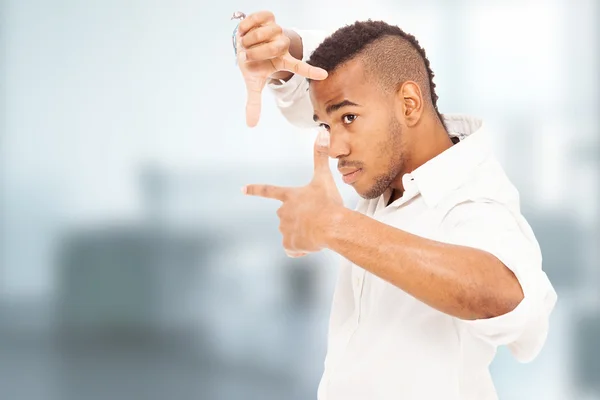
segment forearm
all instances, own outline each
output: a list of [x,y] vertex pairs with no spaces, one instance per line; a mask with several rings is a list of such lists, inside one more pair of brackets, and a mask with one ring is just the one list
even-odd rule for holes
[[356,212],[344,208],[336,212],[326,230],[326,247],[343,256],[353,263],[396,286],[419,300],[444,313],[463,319],[481,319],[502,315],[513,310],[523,298],[521,287],[514,274],[495,257],[487,252],[467,247],[448,244],[427,239],[411,234],[382,223]]

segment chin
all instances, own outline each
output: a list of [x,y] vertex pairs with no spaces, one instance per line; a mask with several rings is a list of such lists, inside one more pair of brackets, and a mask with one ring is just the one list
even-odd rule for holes
[[385,191],[374,190],[373,188],[368,188],[365,190],[361,190],[357,188],[355,188],[356,191],[358,195],[362,198],[366,200],[371,200],[380,197]]
[[381,194],[377,195],[375,195],[371,193],[365,193],[365,194],[357,192],[362,199],[366,200],[370,200],[375,199],[381,196]]
[[370,182],[370,185],[361,184],[358,182],[355,183],[354,188],[359,196],[366,200],[376,199],[382,195],[389,188],[389,184],[384,180],[378,180],[375,182]]

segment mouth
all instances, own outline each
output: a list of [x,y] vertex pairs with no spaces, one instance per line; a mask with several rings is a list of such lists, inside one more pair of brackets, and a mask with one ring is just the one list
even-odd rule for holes
[[344,182],[345,183],[351,185],[357,181],[362,171],[362,169],[356,169],[354,170],[346,173],[342,173],[342,178]]

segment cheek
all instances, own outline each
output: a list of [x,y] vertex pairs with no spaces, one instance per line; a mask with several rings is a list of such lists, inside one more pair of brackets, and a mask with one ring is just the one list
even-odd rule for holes
[[361,149],[362,160],[368,165],[372,167],[379,167],[376,169],[381,169],[389,164],[389,160],[396,150],[394,144],[390,140],[389,135],[378,132],[373,132],[364,143],[361,143],[358,148]]
[[365,154],[366,159],[365,160],[365,175],[366,181],[371,182],[389,174],[391,169],[394,169],[397,162],[399,149],[396,148],[388,141],[378,143],[369,149],[368,154]]

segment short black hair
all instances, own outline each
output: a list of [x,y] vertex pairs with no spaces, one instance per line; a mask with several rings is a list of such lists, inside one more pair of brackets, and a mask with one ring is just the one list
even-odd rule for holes
[[430,67],[430,63],[424,50],[414,36],[405,32],[400,28],[382,21],[369,20],[365,21],[359,21],[339,29],[321,43],[311,55],[307,63],[325,70],[330,73],[343,64],[360,56],[364,56],[366,63],[366,68],[375,73],[388,89],[397,89],[399,85],[408,80],[416,82],[420,87],[426,100],[429,100],[435,112],[443,124],[443,119],[437,108],[438,97],[435,91],[434,75]]

